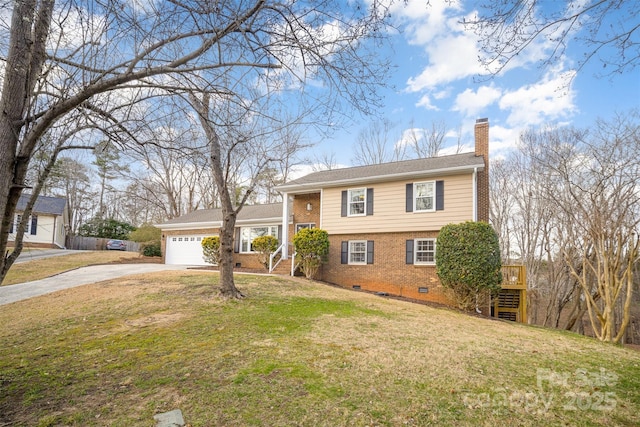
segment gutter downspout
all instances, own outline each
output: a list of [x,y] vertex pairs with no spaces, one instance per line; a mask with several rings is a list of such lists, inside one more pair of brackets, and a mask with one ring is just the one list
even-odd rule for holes
[[289,208],[288,193],[284,192],[282,196],[283,202],[282,227],[282,243],[283,247],[282,252],[282,259],[288,259],[288,226]]
[[473,217],[473,221],[477,221],[478,215],[477,198],[478,200],[477,193],[478,190],[477,185],[477,167],[474,167],[473,175],[473,181],[472,185],[473,189],[473,193],[472,197],[473,201],[472,206],[473,204],[473,211],[472,213]]

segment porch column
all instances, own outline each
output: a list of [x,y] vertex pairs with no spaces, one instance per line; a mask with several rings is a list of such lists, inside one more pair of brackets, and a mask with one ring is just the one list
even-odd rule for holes
[[282,193],[283,201],[282,227],[282,232],[281,234],[282,238],[282,242],[284,245],[282,251],[282,258],[287,260],[288,256],[288,226],[289,210],[288,193],[284,192],[286,193]]

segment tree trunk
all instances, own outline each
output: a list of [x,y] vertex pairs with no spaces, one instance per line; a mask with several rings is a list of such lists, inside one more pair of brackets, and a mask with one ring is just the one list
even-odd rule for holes
[[13,8],[8,55],[6,59],[5,73],[0,101],[0,173],[0,214],[2,218],[0,229],[0,284],[3,280],[11,264],[7,262],[9,229],[14,217],[15,210],[23,188],[28,164],[34,146],[24,143],[22,148],[26,153],[17,154],[19,139],[25,125],[24,118],[28,112],[30,98],[45,59],[45,47],[54,1],[46,0],[38,4],[32,0],[28,1],[16,1]]
[[220,277],[220,290],[222,295],[227,298],[241,299],[245,296],[236,288],[233,275],[234,263],[233,257],[234,251],[234,234],[237,215],[238,210],[234,209],[229,186],[225,176],[221,159],[221,144],[217,133],[209,119],[209,95],[204,93],[202,101],[192,94],[190,98],[191,104],[198,114],[200,121],[209,143],[211,165],[214,178],[221,202],[223,219],[220,231],[220,261],[219,265]]
[[234,280],[234,261],[233,257],[234,251],[234,234],[236,219],[236,211],[228,212],[223,206],[222,210],[223,214],[223,222],[220,231],[220,247],[221,257],[219,265],[220,277],[220,291],[223,297],[228,298],[239,299],[245,296],[236,288]]

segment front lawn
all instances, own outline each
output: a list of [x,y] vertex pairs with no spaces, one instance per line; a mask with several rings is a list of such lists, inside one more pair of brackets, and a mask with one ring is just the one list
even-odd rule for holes
[[508,425],[519,426],[594,425],[640,425],[640,353],[569,333],[468,316],[457,312],[387,299],[300,280],[263,276],[238,276],[236,280],[249,297],[242,301],[224,301],[214,296],[212,285],[219,276],[211,272],[163,272],[75,288],[0,307],[0,425],[152,426],[154,414],[180,408],[189,426],[315,426]]

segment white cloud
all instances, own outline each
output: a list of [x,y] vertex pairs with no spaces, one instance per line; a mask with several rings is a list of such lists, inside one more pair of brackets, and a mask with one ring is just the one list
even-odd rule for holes
[[482,86],[475,92],[471,89],[467,89],[463,92],[457,95],[452,111],[461,111],[466,117],[472,117],[477,116],[480,112],[500,98],[502,94],[501,90],[493,86]]
[[428,110],[432,110],[435,111],[439,110],[437,107],[432,104],[430,98],[428,94],[424,94],[421,98],[416,104],[417,107],[422,107]]
[[407,41],[411,44],[425,46],[434,41],[434,39],[448,32],[450,23],[449,18],[452,13],[459,14],[462,9],[459,1],[454,1],[438,0],[430,1],[428,5],[424,0],[412,0],[405,3],[401,2],[395,2],[396,7],[392,9],[392,13],[396,13],[399,17],[400,22],[406,24],[405,33],[407,36]]
[[508,124],[515,127],[524,127],[536,125],[570,116],[576,109],[574,102],[575,94],[571,87],[566,86],[567,80],[575,77],[575,70],[559,72],[553,71],[549,73],[540,81],[534,84],[524,86],[512,91],[506,91],[500,101],[498,106],[503,110],[511,110],[507,119]]
[[517,147],[518,140],[522,129],[512,128],[507,128],[497,125],[490,125],[489,132],[489,142],[490,140],[489,149],[492,157],[494,152],[499,152]]
[[481,69],[477,59],[477,45],[474,35],[460,33],[458,34],[448,34],[437,38],[424,48],[429,58],[429,63],[421,73],[407,81],[407,89],[411,92],[435,89],[438,85],[447,84],[480,73]]
[[446,88],[443,90],[441,90],[432,94],[434,98],[435,99],[439,100],[443,99],[448,98],[451,92],[450,88]]

